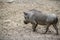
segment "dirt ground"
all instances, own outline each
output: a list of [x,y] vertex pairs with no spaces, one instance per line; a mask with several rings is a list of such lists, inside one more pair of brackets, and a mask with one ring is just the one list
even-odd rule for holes
[[[15,2],[11,3],[0,3],[0,40],[60,40],[60,25],[58,25],[59,33],[59,35],[55,35],[55,33],[56,33],[54,28],[51,26],[49,29],[48,33],[46,34],[41,34],[45,31],[46,27],[44,27],[46,26],[38,25],[37,30],[37,32],[33,32],[32,29],[32,25],[30,24],[25,25],[23,22],[24,18],[23,12],[28,10],[33,9],[39,10],[43,12],[50,13],[55,13],[58,17],[59,19],[60,20],[60,5],[59,1],[50,1],[44,0],[46,1],[40,0],[41,1],[37,0],[39,1],[35,0],[36,1],[32,0],[34,1],[31,0],[27,1],[29,0],[24,1],[24,0],[19,1],[15,0]],[[60,22],[59,20],[59,22],[60,24]]]

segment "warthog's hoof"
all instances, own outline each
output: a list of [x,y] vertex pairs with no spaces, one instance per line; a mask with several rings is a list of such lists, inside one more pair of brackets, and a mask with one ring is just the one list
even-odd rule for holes
[[35,30],[32,31],[35,32],[36,32],[36,28]]
[[59,35],[57,32],[56,35]]
[[46,32],[45,32],[41,34],[46,34]]

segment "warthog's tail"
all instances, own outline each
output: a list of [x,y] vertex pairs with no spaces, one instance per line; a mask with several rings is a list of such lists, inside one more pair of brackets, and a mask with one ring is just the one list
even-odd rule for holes
[[58,27],[59,24],[59,20],[60,19],[56,18],[56,22],[55,22]]

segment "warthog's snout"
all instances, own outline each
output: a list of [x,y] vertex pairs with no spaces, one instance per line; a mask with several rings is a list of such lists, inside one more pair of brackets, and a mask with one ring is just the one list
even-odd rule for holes
[[28,22],[24,20],[24,24],[28,24]]

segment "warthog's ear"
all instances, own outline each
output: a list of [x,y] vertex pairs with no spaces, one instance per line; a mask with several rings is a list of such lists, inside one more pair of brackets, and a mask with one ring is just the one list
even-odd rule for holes
[[28,15],[26,14],[28,13],[24,12],[23,11],[24,15]]

